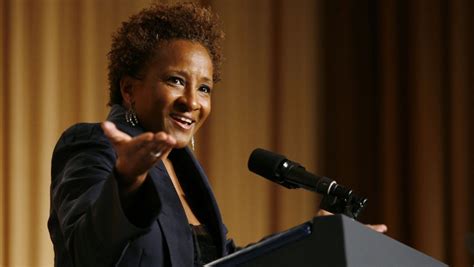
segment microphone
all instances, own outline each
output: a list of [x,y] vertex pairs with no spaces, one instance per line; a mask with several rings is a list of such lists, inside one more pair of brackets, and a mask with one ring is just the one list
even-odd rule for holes
[[306,171],[305,168],[298,163],[291,161],[282,155],[278,154],[260,148],[256,148],[251,154],[248,161],[248,166],[249,170],[274,182],[291,189],[298,188],[302,188],[325,195],[324,196],[321,203],[321,208],[334,213],[342,213],[355,219],[365,206],[367,202],[367,198],[358,196],[350,189],[342,186],[330,178],[318,176]]
[[251,154],[248,161],[248,166],[249,170],[274,182],[291,189],[298,188],[304,188],[308,190],[327,195],[331,194],[336,189],[337,185],[336,181],[326,177],[320,177],[306,171],[304,167],[297,163],[289,160],[283,156],[257,147]]

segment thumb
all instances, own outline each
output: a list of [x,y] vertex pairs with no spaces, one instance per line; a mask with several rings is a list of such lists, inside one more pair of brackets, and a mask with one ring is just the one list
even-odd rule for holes
[[103,128],[104,133],[112,143],[119,143],[124,141],[128,141],[132,139],[130,136],[116,128],[115,124],[109,121],[105,121],[101,123],[102,130]]

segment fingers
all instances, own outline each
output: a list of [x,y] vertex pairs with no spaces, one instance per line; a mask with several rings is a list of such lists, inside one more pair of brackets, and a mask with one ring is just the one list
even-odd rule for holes
[[154,135],[154,140],[155,146],[151,152],[156,158],[160,158],[164,155],[168,154],[171,150],[176,144],[176,141],[174,137],[163,132],[158,133]]
[[109,121],[105,121],[101,124],[102,130],[103,128],[104,133],[112,143],[118,143],[126,141],[130,141],[132,139],[130,136],[116,128],[115,124]]
[[323,209],[319,209],[316,215],[317,216],[325,216],[334,215],[334,214]]
[[156,134],[150,133],[149,132],[137,136],[125,144],[124,143],[121,147],[124,153],[122,153],[119,156],[125,157],[129,159],[128,163],[133,162],[137,162],[136,166],[144,165],[150,167],[159,159],[161,159],[167,155],[175,145],[176,143],[175,139],[169,135],[163,132],[160,132]]
[[[388,228],[385,224],[377,224],[373,225],[369,224],[366,224],[366,226],[380,233],[384,233],[387,232]],[[316,216],[325,216],[334,215],[334,214],[323,209],[321,209],[317,212]]]
[[155,153],[159,151],[164,150],[170,151],[172,147],[176,144],[176,140],[171,136],[163,132],[160,132],[155,134],[149,133],[145,133],[133,138],[127,134],[117,129],[114,123],[106,121],[101,124],[104,133],[108,138],[116,147],[120,146],[124,143],[128,143],[129,148],[135,147],[135,150],[143,149],[147,150],[153,149]]
[[148,140],[149,146],[149,148],[154,150],[150,152],[157,152],[161,151],[166,150],[169,148],[173,148],[175,146],[176,142],[174,138],[164,132],[158,132],[160,133],[152,134],[150,135],[150,139]]
[[385,224],[381,224],[373,225],[368,224],[365,226],[367,226],[372,229],[380,233],[384,233],[387,232],[388,228]]

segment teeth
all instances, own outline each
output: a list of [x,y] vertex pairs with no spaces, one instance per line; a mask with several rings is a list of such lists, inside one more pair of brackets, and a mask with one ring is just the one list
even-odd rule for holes
[[188,124],[192,124],[192,120],[191,119],[179,116],[174,116],[175,118],[183,122]]

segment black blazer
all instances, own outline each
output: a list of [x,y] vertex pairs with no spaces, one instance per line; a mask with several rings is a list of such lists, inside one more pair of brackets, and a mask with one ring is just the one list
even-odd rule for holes
[[[55,147],[52,159],[51,205],[48,226],[54,247],[55,266],[192,266],[194,262],[194,254],[192,233],[180,201],[168,174],[162,162],[157,163],[149,172],[148,177],[137,196],[136,204],[126,216],[120,202],[114,171],[116,157],[114,149],[104,134],[99,124],[82,123],[73,126],[64,132]],[[221,257],[233,251],[233,243],[226,240],[226,231],[216,202],[207,179],[201,167],[189,149],[173,149],[169,157],[175,167],[178,177],[185,177],[180,181],[192,208],[199,220],[207,226],[217,245]],[[120,105],[114,105],[107,119],[115,123],[120,130],[134,136],[144,132],[142,128],[129,126],[125,121],[125,111]]]

